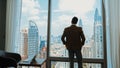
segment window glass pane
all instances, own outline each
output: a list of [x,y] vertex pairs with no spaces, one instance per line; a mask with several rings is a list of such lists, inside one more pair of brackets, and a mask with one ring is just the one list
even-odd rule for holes
[[19,44],[17,50],[21,55],[22,56],[22,60],[31,60],[35,55],[36,57],[36,59],[39,63],[39,59],[38,58],[44,59],[46,58],[47,42],[47,26],[48,10],[48,0],[22,0],[22,7],[21,16],[20,31],[20,37],[19,37],[20,39]]
[[65,27],[67,27],[71,25],[71,20],[73,16],[77,16],[79,19],[78,23],[76,24],[79,26],[83,28],[84,33],[86,37],[86,41],[85,44],[82,49],[83,58],[103,58],[103,32],[102,15],[102,11],[101,4],[102,4],[101,0],[51,0],[52,5],[51,10],[51,27],[50,44],[50,56],[59,57],[68,57],[68,53],[65,47],[62,43],[61,40],[61,36]]
[[[62,62],[52,61],[51,66],[51,68],[71,68],[69,66],[69,62]],[[101,64],[93,63],[83,63],[83,68],[102,68]],[[74,68],[78,68],[78,67],[77,63],[74,63]]]

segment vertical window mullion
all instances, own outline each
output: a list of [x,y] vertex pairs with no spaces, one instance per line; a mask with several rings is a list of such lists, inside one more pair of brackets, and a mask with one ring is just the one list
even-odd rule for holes
[[48,23],[47,36],[47,58],[46,67],[49,68],[50,67],[51,68],[51,61],[49,60],[50,54],[50,48],[49,50],[50,46],[50,29],[51,25],[50,27],[51,20],[51,16],[50,18],[51,14],[51,0],[48,0],[48,22],[46,23]]
[[105,45],[107,45],[106,40],[106,19],[105,6],[105,2],[102,0],[102,13],[103,25],[103,44],[104,56],[104,66],[103,64],[104,68],[107,68],[107,49],[106,51],[107,46]]

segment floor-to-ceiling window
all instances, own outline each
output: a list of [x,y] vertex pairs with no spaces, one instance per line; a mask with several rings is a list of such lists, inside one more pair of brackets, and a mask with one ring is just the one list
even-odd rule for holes
[[51,6],[52,4],[51,9],[51,35],[50,40],[51,38],[50,45],[50,56],[61,57],[67,57],[68,55],[64,45],[62,44],[61,40],[61,36],[63,32],[63,30],[66,26],[67,27],[71,25],[71,20],[73,16],[77,16],[79,19],[78,23],[77,25],[83,28],[86,38],[86,42],[82,50],[83,54],[83,57],[86,58],[103,58],[103,32],[102,15],[102,9],[101,2],[102,4],[101,0],[88,0],[90,1],[84,0],[85,1],[81,0],[74,0],[76,1],[72,0],[70,1],[68,0],[51,0]]
[[[22,6],[20,25],[20,34],[19,39],[20,39],[18,43],[18,46],[16,50],[17,51],[21,54],[22,60],[31,60],[35,55],[37,58],[44,59],[46,59],[47,51],[47,26],[48,10],[48,0],[22,0]],[[36,59],[38,60],[40,59]]]
[[[51,18],[51,23],[50,21],[51,26],[50,41],[50,57],[68,57],[68,53],[65,47],[66,46],[62,44],[61,40],[61,36],[65,27],[69,27],[71,24],[71,20],[73,16],[77,16],[79,19],[78,23],[77,25],[83,28],[84,33],[86,37],[86,42],[82,49],[83,58],[98,59],[104,59],[104,55],[103,42],[103,28],[102,11],[102,0],[51,0]],[[69,63],[67,62],[57,62],[52,61],[51,66],[51,68],[69,68]],[[99,64],[85,63],[83,63],[83,64],[84,68],[101,68],[103,67]],[[74,67],[77,68],[77,67],[78,66]]]
[[[104,60],[104,44],[103,40],[104,40],[103,32],[103,28],[102,9],[102,0],[22,0],[22,7],[20,25],[20,32],[19,41],[17,46],[16,51],[20,53],[22,57],[22,60],[30,60],[36,55],[38,59],[43,59],[50,58],[49,62],[50,60],[51,64],[47,66],[49,66],[52,68],[69,68],[69,64],[66,60],[68,57],[68,53],[65,47],[66,46],[62,44],[61,40],[61,36],[64,28],[70,26],[71,24],[71,20],[73,16],[77,16],[79,19],[78,23],[77,25],[81,27],[82,27],[86,37],[86,41],[85,44],[82,49],[83,58],[86,59],[98,59],[98,64],[97,62],[93,60],[93,64],[91,60],[90,62],[92,63],[86,63],[88,62],[83,63],[83,67],[86,68],[102,68],[102,66],[100,62],[99,64],[99,60],[104,63],[105,62],[100,60]],[[60,61],[54,61],[54,60],[56,58]],[[75,62],[75,68],[77,68],[77,64]],[[50,7],[48,9],[48,6],[50,3]],[[49,54],[46,53],[48,52]],[[59,59],[62,58],[64,59]]]

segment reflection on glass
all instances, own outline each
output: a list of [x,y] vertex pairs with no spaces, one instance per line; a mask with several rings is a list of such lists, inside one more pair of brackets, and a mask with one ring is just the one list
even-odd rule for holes
[[[51,68],[71,68],[69,66],[69,62],[60,62],[52,61],[51,66]],[[83,68],[102,68],[101,64],[93,63],[83,63]],[[78,67],[77,63],[74,63],[74,68],[78,68]]]
[[22,7],[21,16],[20,31],[20,35],[19,40],[20,38],[19,44],[17,49],[17,53],[18,52],[21,54],[22,60],[28,61],[32,61],[30,60],[34,59],[36,60],[36,62],[40,62],[44,60],[42,59],[46,59],[47,45],[47,19],[48,15],[47,17],[48,13],[48,0],[22,0]]
[[51,14],[51,34],[50,41],[51,39],[50,44],[50,56],[59,57],[67,57],[68,55],[68,53],[65,47],[62,43],[61,40],[61,36],[63,32],[63,29],[66,27],[71,25],[71,20],[73,16],[77,16],[79,19],[78,23],[77,25],[83,28],[85,36],[86,36],[86,42],[83,48],[82,49],[83,58],[103,58],[103,32],[102,15],[101,0],[74,0],[76,1],[72,0],[50,0],[52,1]]

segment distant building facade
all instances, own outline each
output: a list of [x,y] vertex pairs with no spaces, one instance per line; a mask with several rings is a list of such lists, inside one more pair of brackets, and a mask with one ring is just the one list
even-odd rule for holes
[[35,22],[31,20],[29,22],[28,35],[28,58],[33,58],[37,53],[38,55],[38,51],[39,41],[39,37],[38,28]]
[[21,42],[19,50],[21,55],[22,59],[23,60],[28,58],[28,29],[24,28],[26,29],[22,29],[20,33],[20,40],[21,38],[20,42]]

